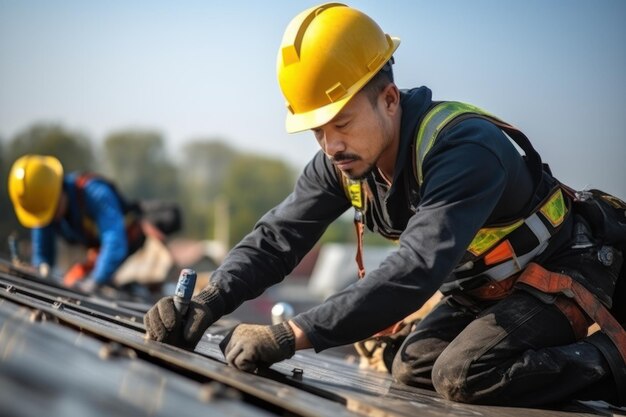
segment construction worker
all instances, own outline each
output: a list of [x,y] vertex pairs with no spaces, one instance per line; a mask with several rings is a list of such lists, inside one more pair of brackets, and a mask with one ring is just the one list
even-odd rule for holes
[[[56,261],[56,234],[61,235],[69,244],[79,244],[87,249],[86,259],[74,265],[65,273],[62,283],[66,286],[93,293],[107,286],[120,287],[133,281],[148,283],[164,281],[173,265],[171,256],[158,241],[162,239],[156,229],[143,222],[136,206],[127,203],[112,183],[94,174],[74,172],[65,174],[61,162],[53,156],[25,155],[15,161],[9,175],[9,193],[18,219],[23,226],[31,228],[32,250],[32,264],[37,267],[43,276],[48,276]],[[157,258],[156,264],[144,261]]]
[[[623,402],[626,391],[626,339],[611,307],[625,290],[619,282],[625,233],[616,219],[625,214],[626,204],[599,191],[576,193],[556,180],[522,132],[476,107],[456,102],[434,102],[426,86],[401,92],[392,79],[393,54],[401,41],[384,33],[372,19],[356,9],[332,2],[303,11],[288,24],[278,53],[277,76],[287,106],[286,131],[311,130],[322,149],[304,169],[292,194],[261,218],[251,233],[234,248],[183,316],[176,311],[171,297],[162,298],[144,317],[148,337],[192,349],[213,322],[284,278],[313,246],[329,224],[353,205],[358,236],[364,227],[398,241],[398,249],[364,277],[316,307],[276,326],[240,324],[221,343],[228,363],[247,372],[291,357],[297,349],[314,348],[316,352],[395,331],[394,324],[415,311],[439,289],[445,297],[407,336],[393,360],[391,372],[400,383],[434,389],[446,399],[469,403],[534,406],[580,398]],[[587,337],[589,325],[595,321],[603,330]],[[522,157],[513,143],[518,144],[526,155]]]

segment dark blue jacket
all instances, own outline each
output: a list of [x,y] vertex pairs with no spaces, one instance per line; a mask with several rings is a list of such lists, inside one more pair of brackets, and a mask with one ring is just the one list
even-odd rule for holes
[[[398,248],[377,269],[369,271],[366,276],[312,309],[295,317],[296,324],[305,332],[316,351],[361,340],[395,323],[421,307],[444,282],[455,279],[453,272],[478,230],[485,225],[524,217],[531,201],[548,195],[536,194],[528,167],[510,140],[491,122],[478,118],[467,119],[444,131],[426,157],[423,164],[424,182],[419,188],[413,170],[413,159],[416,128],[421,118],[432,104],[430,90],[424,87],[401,93],[402,114],[400,146],[391,189],[374,171],[366,178],[375,198],[366,215],[367,228],[376,232],[397,231],[400,235]],[[280,281],[291,271],[322,235],[327,226],[351,206],[342,188],[336,170],[324,154],[320,151],[304,169],[292,194],[259,221],[252,232],[232,251],[212,279],[221,289],[227,303],[226,312],[230,312],[244,300],[259,296],[265,288]]]

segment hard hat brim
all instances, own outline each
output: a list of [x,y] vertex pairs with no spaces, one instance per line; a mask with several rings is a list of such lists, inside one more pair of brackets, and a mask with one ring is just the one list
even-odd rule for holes
[[53,209],[40,213],[31,213],[25,210],[18,206],[14,206],[17,217],[21,225],[27,228],[36,228],[48,226],[51,223],[56,211],[57,206],[55,205]]
[[[341,110],[378,72],[380,69],[373,71],[363,78],[351,88],[352,92],[345,97],[337,101],[317,109],[307,112],[296,114],[288,112],[285,121],[285,128],[288,133],[296,133],[322,126],[332,120]],[[391,37],[393,44],[388,53],[382,61],[384,65],[391,57],[400,44],[400,38]]]

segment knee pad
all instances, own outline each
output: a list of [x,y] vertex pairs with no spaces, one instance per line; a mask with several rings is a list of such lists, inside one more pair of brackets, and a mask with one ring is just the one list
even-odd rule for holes
[[392,376],[396,381],[404,384],[413,386],[413,376],[412,367],[406,362],[402,361],[400,353],[397,353],[392,362],[390,371]]
[[465,394],[466,380],[466,374],[461,370],[464,368],[463,364],[457,360],[450,360],[450,357],[445,352],[434,362],[432,373],[432,382],[436,392],[449,400],[459,402],[469,402],[469,397]]

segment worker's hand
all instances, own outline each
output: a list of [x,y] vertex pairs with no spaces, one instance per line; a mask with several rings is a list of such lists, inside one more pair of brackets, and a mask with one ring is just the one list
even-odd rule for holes
[[263,325],[241,324],[235,327],[224,339],[219,345],[222,350],[229,365],[244,371],[252,372],[261,367],[265,367],[293,356],[295,352],[295,338],[294,333],[288,323],[284,322],[271,326]]
[[44,262],[40,264],[39,263],[38,270],[39,276],[46,279],[50,278],[51,274],[51,269],[49,264]]
[[88,294],[94,294],[99,292],[102,287],[102,284],[97,283],[92,277],[88,277],[84,279],[76,282],[70,288],[81,291]]
[[66,272],[61,283],[65,286],[70,288],[74,288],[76,284],[83,280],[86,280],[93,269],[93,267],[83,263],[76,263]]
[[144,322],[146,329],[146,337],[153,340],[170,344],[190,350],[193,350],[202,337],[206,330],[216,319],[207,305],[191,300],[185,315],[183,315],[175,308],[174,301],[174,297],[170,296],[160,299],[144,316]]

